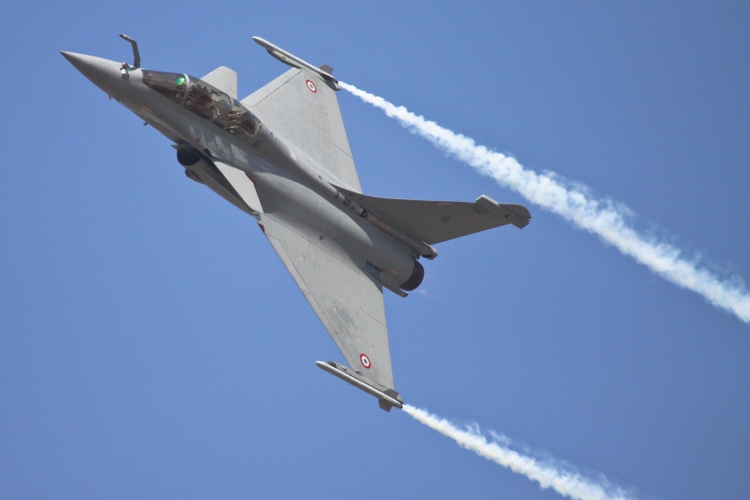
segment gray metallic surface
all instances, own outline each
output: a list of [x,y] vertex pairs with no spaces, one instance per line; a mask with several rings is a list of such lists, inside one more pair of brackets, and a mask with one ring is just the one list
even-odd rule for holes
[[253,36],[254,41],[265,48],[272,56],[285,64],[298,68],[304,68],[318,74],[326,83],[329,87],[336,91],[341,90],[337,79],[332,76],[332,68],[326,64],[320,67],[316,67],[263,39],[257,36]]
[[[233,70],[221,66],[199,80],[184,74],[167,90],[154,91],[154,72],[87,55],[61,52],[90,81],[173,141],[188,177],[205,185],[248,214],[253,215],[284,264],[344,356],[351,370],[331,362],[320,367],[377,397],[381,408],[401,407],[401,399],[394,387],[382,289],[386,288],[401,296],[407,296],[400,288],[413,289],[421,281],[423,269],[413,258],[423,255],[433,259],[437,254],[430,244],[509,223],[522,227],[531,219],[525,208],[517,205],[501,205],[483,196],[473,203],[436,202],[377,198],[363,195],[336,98],[337,81],[329,74],[260,39],[255,40],[276,57],[294,67],[242,101],[242,105],[237,103],[237,76]],[[203,95],[210,106],[211,99],[230,104],[212,122],[184,105],[189,96],[192,107],[202,105],[189,92],[198,87],[210,89]],[[259,121],[242,121],[237,117],[254,115]],[[228,112],[239,108],[239,115]],[[238,122],[247,128],[237,129]],[[143,82],[144,70],[149,77]]]
[[[299,287],[341,351],[352,369],[383,390],[394,387],[384,306],[381,285],[363,271],[367,261],[316,231],[311,226],[286,224],[284,218],[266,215],[261,220],[266,235]],[[363,363],[362,356],[366,356],[368,362]]]
[[220,66],[200,79],[210,84],[225,92],[234,99],[238,99],[238,84],[237,73],[233,70],[224,66]]
[[331,361],[328,362],[316,361],[317,366],[327,372],[339,378],[373,396],[379,399],[380,407],[388,412],[393,407],[402,408],[403,400],[397,392],[390,390],[386,392],[372,386],[366,380],[362,380],[357,374],[352,373],[343,366]]
[[531,217],[527,209],[521,205],[501,204],[482,194],[474,203],[460,202],[413,200],[381,198],[374,197],[347,191],[348,196],[361,205],[368,213],[373,215],[397,231],[428,244],[434,244],[492,228],[510,224],[523,229],[530,221]]
[[[332,175],[334,181],[338,179],[341,185],[360,193],[361,189],[335,93],[320,85],[321,80],[317,75],[306,70],[292,69],[241,101],[287,144],[295,149],[295,154],[308,158]],[[307,79],[314,84],[316,91],[312,92],[306,85]]]

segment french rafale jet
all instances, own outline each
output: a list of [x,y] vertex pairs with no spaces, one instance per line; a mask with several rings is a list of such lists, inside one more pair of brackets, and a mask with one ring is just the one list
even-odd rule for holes
[[317,361],[317,366],[376,397],[382,409],[401,408],[404,401],[394,388],[382,288],[404,297],[421,284],[425,271],[418,258],[434,259],[437,255],[434,244],[510,223],[521,229],[531,221],[529,211],[521,205],[499,204],[483,194],[474,202],[447,202],[380,198],[363,194],[335,94],[341,88],[329,65],[314,66],[260,38],[252,38],[274,57],[293,68],[242,100],[237,100],[237,72],[222,66],[200,79],[187,74],[141,69],[137,42],[125,35],[119,35],[133,45],[134,65],[65,51],[61,54],[94,84],[172,141],[187,177],[206,186],[254,218],[349,364]]

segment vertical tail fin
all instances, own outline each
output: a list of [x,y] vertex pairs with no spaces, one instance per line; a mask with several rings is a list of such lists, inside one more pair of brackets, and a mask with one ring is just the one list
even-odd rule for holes
[[231,96],[232,98],[237,99],[238,97],[238,84],[237,73],[233,70],[224,66],[220,66],[200,79],[206,82]]

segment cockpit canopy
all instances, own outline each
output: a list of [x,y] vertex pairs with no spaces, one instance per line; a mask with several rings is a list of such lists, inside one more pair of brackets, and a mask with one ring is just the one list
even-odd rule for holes
[[182,103],[185,93],[187,81],[185,75],[175,73],[159,72],[144,70],[142,80],[144,84],[176,103]]
[[259,120],[240,103],[225,93],[198,78],[183,74],[143,70],[143,83],[152,89],[176,103],[181,104],[190,111],[203,118],[211,121],[225,130],[243,139],[251,139],[259,133],[262,125]]

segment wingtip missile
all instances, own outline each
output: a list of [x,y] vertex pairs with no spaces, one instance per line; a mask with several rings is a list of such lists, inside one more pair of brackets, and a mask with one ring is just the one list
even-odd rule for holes
[[[298,68],[305,68],[316,73],[321,76],[326,83],[334,90],[341,90],[337,79],[332,74],[301,59],[258,36],[252,36],[253,40],[259,45],[265,48],[271,56],[290,66]],[[323,65],[327,68],[331,67]]]
[[401,409],[403,405],[403,401],[399,394],[392,389],[381,390],[365,380],[360,376],[343,366],[332,361],[326,362],[320,361],[316,361],[317,366],[327,372],[347,382],[352,385],[377,398],[381,409],[388,411],[393,407]]

